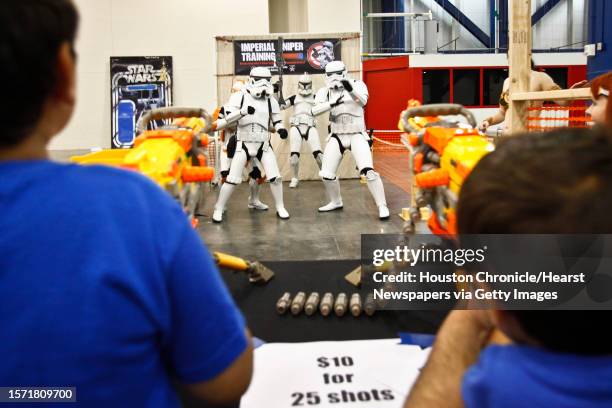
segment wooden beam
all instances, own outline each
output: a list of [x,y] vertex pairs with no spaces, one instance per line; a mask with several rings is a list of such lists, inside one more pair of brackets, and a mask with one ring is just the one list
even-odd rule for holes
[[544,101],[567,100],[584,100],[591,99],[591,95],[590,88],[580,88],[576,89],[533,92],[518,92],[511,95],[510,98],[513,101]]
[[[527,92],[530,90],[531,33],[531,0],[511,0],[510,14],[509,19],[509,83],[509,95],[522,92]],[[508,126],[510,134],[526,131],[526,123],[528,102],[524,101],[518,101],[512,100],[510,104]]]

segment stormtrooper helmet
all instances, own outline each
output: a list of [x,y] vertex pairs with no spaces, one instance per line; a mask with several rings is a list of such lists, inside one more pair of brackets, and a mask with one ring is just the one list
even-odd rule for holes
[[305,73],[299,78],[298,85],[298,91],[300,95],[305,96],[312,94],[312,80],[309,74]]
[[338,89],[343,87],[341,81],[347,78],[347,73],[345,64],[341,61],[333,61],[326,65],[325,69],[326,77],[326,85],[330,88]]
[[250,77],[248,82],[246,86],[246,90],[255,98],[261,98],[273,95],[273,86],[271,82],[271,73],[269,69],[264,67],[253,67],[250,72]]

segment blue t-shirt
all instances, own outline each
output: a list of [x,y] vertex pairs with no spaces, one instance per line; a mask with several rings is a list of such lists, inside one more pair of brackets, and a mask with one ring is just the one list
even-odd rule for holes
[[158,186],[136,173],[99,166],[86,167],[41,161],[0,163],[0,386],[76,386],[77,399],[83,407],[172,407],[180,405],[171,383],[173,377],[186,384],[209,380],[222,372],[246,349],[245,322],[228,293],[210,256],[179,205]]
[[510,346],[489,346],[481,354],[479,361],[467,371],[463,379],[462,395],[467,408],[503,408],[508,407],[553,408],[612,408],[612,356],[599,356],[595,357],[556,353],[533,347],[514,345]]

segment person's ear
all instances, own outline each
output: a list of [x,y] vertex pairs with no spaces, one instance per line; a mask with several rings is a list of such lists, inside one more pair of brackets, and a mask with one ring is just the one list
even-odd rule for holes
[[75,56],[72,45],[66,42],[61,45],[58,53],[56,65],[56,86],[54,90],[53,95],[57,102],[70,105],[74,105],[76,100],[76,71]]

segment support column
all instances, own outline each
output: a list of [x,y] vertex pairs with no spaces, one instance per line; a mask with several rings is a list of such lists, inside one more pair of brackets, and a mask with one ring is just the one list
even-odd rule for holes
[[508,114],[508,126],[510,134],[513,134],[526,131],[526,123],[528,102],[524,101],[512,101],[512,95],[519,92],[528,92],[530,83],[531,37],[531,0],[512,0],[511,3],[509,21],[509,78],[510,108]]
[[270,25],[270,33],[308,32],[308,15],[307,2],[303,0],[268,0]]

